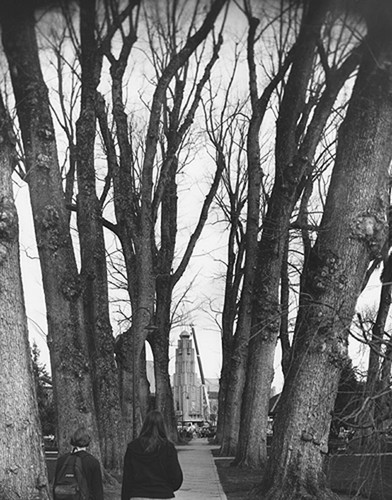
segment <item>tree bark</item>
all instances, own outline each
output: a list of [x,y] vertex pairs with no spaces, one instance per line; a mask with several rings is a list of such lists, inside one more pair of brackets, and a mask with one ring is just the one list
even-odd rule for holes
[[[291,164],[298,144],[294,141],[296,125],[303,108],[306,91],[314,61],[316,45],[325,13],[325,1],[310,7],[298,38],[295,59],[293,63],[282,102],[277,124],[276,169],[276,176],[263,226],[263,231],[259,245],[257,268],[252,300],[252,326],[249,343],[249,354],[238,448],[236,458],[238,464],[258,467],[266,461],[267,426],[270,391],[274,371],[273,366],[276,342],[279,331],[280,319],[279,288],[282,261],[290,216],[293,208],[293,197],[296,185],[290,185],[290,180],[295,181],[301,177],[292,172],[295,166]],[[304,168],[299,161],[299,169]]]
[[[158,141],[162,123],[162,109],[167,97],[166,92],[173,79],[212,30],[216,19],[227,0],[214,0],[201,25],[193,34],[187,38],[181,50],[173,54],[158,80],[150,108],[149,121],[145,138],[144,154],[140,176],[137,180],[139,184],[136,189],[136,173],[133,163],[132,149],[129,140],[127,117],[125,113],[121,86],[125,67],[123,60],[115,60],[112,54],[107,54],[111,62],[113,113],[119,138],[120,163],[114,174],[114,198],[119,237],[124,250],[130,281],[130,294],[132,305],[132,328],[123,336],[120,348],[122,388],[128,392],[123,394],[123,407],[126,429],[133,429],[130,434],[135,436],[140,428],[141,418],[139,395],[132,392],[139,384],[139,364],[140,354],[152,323],[159,328],[155,334],[168,335],[167,326],[161,327],[155,323],[158,317],[155,309],[157,274],[155,263],[157,255],[155,236],[155,225],[157,212],[162,200],[161,196],[165,189],[164,175],[160,175],[155,192],[153,179]],[[178,269],[170,277],[171,292],[183,273],[206,218],[206,202],[197,226]],[[173,142],[175,146],[164,160],[164,165],[169,168],[183,137],[178,130],[174,130]],[[160,378],[166,397],[170,397],[167,374],[164,380]],[[159,342],[163,347],[168,345],[168,338]],[[186,131],[192,122],[182,125]],[[162,373],[162,367],[158,368],[158,378]],[[170,308],[171,296],[170,301],[166,300],[166,306]],[[168,360],[162,361],[163,365],[168,364]],[[208,203],[212,201],[209,192]]]
[[380,254],[388,232],[386,216],[388,207],[388,170],[392,156],[392,144],[390,140],[392,129],[391,81],[389,71],[392,55],[391,5],[387,2],[380,2],[372,13],[377,15],[369,21],[367,45],[345,119],[339,131],[337,154],[317,242],[312,250],[304,272],[304,279],[294,341],[292,363],[281,398],[274,430],[274,437],[262,495],[267,500],[303,498],[316,499],[337,498],[327,487],[323,467],[324,457],[328,449],[328,439],[331,416],[341,371],[347,357],[347,338],[356,303],[369,262]]
[[309,4],[294,50],[292,66],[281,105],[277,125],[276,148],[276,173],[266,215],[263,222],[263,230],[259,245],[257,267],[252,308],[252,326],[249,347],[249,354],[246,384],[244,394],[238,453],[236,459],[240,464],[258,467],[266,460],[267,424],[275,348],[280,329],[280,312],[279,290],[282,264],[289,228],[291,214],[305,184],[307,176],[311,174],[314,154],[335,100],[343,84],[358,64],[360,53],[354,50],[340,66],[327,74],[326,87],[316,106],[304,137],[299,145],[297,124],[304,110],[305,98],[314,62],[315,52],[321,29],[329,2],[327,1]]
[[34,500],[50,500],[50,494],[42,443],[41,424],[39,418],[28,333],[19,259],[18,217],[14,203],[12,187],[12,177],[13,165],[16,160],[15,141],[10,120],[0,95],[0,140],[1,144],[0,159],[0,280],[0,332],[0,397],[2,409],[0,420],[0,441],[1,445],[0,464],[0,497],[5,500],[12,500],[18,498],[28,498]]
[[[240,228],[239,215],[241,211],[238,206],[238,202],[241,202],[236,194],[232,193],[230,197],[230,224],[227,254],[228,252],[227,265],[227,269],[225,279],[225,289],[222,314],[222,366],[219,383],[217,428],[215,440],[218,444],[221,444],[220,455],[225,456],[230,454],[231,442],[231,437],[227,437],[227,427],[228,407],[227,398],[232,385],[231,357],[233,352],[234,334],[234,327],[237,316],[239,291],[242,280],[243,272],[243,262],[245,250],[245,239],[243,232]],[[222,444],[226,433],[225,439],[228,446]],[[236,248],[236,240],[239,247]]]
[[171,439],[178,440],[177,423],[175,415],[172,390],[170,382],[169,369],[169,347],[171,324],[171,309],[173,288],[171,277],[174,259],[177,231],[177,219],[178,215],[176,178],[178,166],[178,158],[174,157],[170,164],[167,174],[168,178],[163,191],[161,207],[160,241],[160,247],[156,254],[155,263],[155,278],[156,300],[155,329],[151,330],[148,337],[154,355],[154,368],[156,387],[156,406],[165,417],[165,421]]
[[93,374],[94,399],[97,416],[103,465],[106,469],[118,474],[122,466],[125,445],[120,404],[118,373],[114,358],[114,341],[110,323],[106,257],[106,253],[102,222],[102,208],[96,193],[95,150],[96,126],[96,107],[95,103],[102,65],[102,53],[98,47],[95,32],[96,11],[98,7],[95,0],[85,0],[80,6],[81,68],[81,104],[80,115],[76,125],[76,146],[78,194],[77,199],[77,218],[81,255],[81,275],[83,294],[85,325]]
[[238,436],[240,425],[242,396],[245,382],[249,335],[251,323],[251,308],[255,268],[257,260],[257,241],[260,223],[260,194],[262,175],[262,169],[260,163],[260,155],[259,134],[265,108],[257,102],[256,79],[254,68],[254,43],[255,31],[259,21],[252,18],[250,22],[248,40],[248,61],[252,111],[247,138],[247,149],[248,193],[247,216],[245,239],[246,250],[243,283],[241,294],[236,331],[232,344],[232,349],[230,363],[230,379],[228,383],[229,389],[226,396],[225,407],[225,424],[220,453],[224,455],[235,455],[237,450]]
[[[131,145],[123,94],[123,81],[124,73],[128,63],[128,58],[136,38],[136,28],[132,21],[132,12],[129,16],[129,34],[124,40],[124,44],[117,60],[111,52],[110,44],[102,46],[104,53],[110,63],[110,71],[112,79],[112,112],[116,130],[116,141],[118,145],[118,158],[114,140],[110,133],[106,114],[105,105],[102,95],[97,100],[101,129],[105,143],[108,161],[112,172],[114,208],[117,222],[116,233],[121,243],[126,270],[128,291],[132,310],[132,326],[117,339],[115,349],[119,375],[121,408],[126,442],[136,438],[141,427],[142,421],[142,408],[146,405],[141,400],[139,391],[142,387],[141,372],[141,358],[144,354],[144,336],[139,335],[139,323],[142,332],[152,318],[153,312],[150,305],[139,292],[140,278],[140,269],[137,256],[140,249],[140,229],[139,222],[140,210],[135,183],[135,161]],[[147,275],[143,285],[151,290],[151,283]]]
[[245,234],[245,262],[243,272],[243,284],[239,303],[238,318],[235,333],[231,343],[230,360],[223,360],[229,365],[229,372],[225,397],[224,416],[224,425],[222,437],[221,455],[235,455],[237,451],[241,418],[241,411],[242,397],[246,379],[246,365],[248,357],[248,347],[252,318],[251,314],[256,265],[257,261],[258,238],[260,227],[260,196],[263,171],[261,166],[259,137],[261,125],[264,118],[271,95],[284,76],[290,64],[292,56],[288,55],[275,76],[259,98],[257,86],[257,75],[255,61],[255,47],[256,31],[260,21],[255,18],[248,12],[248,21],[247,58],[249,74],[249,89],[252,114],[250,118],[246,141],[247,145],[247,218]]
[[69,448],[69,439],[77,426],[84,424],[92,434],[91,451],[100,459],[98,432],[93,399],[91,369],[87,346],[80,281],[69,231],[67,210],[65,205],[47,89],[41,72],[34,26],[33,12],[26,5],[23,10],[15,8],[1,10],[2,40],[10,71],[25,154],[26,178],[29,187],[47,311],[48,329],[48,342],[52,368],[54,397],[57,405],[58,437],[60,453]]

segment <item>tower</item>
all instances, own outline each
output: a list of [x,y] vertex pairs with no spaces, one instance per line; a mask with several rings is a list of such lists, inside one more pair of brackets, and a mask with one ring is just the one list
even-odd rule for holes
[[179,420],[184,421],[203,420],[202,403],[202,396],[201,387],[196,375],[195,366],[195,352],[192,343],[191,334],[184,330],[180,335],[175,355],[175,370],[173,384],[173,391],[175,406]]

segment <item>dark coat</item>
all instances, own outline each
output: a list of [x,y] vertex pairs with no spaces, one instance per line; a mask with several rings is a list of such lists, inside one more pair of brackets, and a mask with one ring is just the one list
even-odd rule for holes
[[[79,451],[74,453],[81,458],[83,471],[86,479],[89,490],[89,500],[104,500],[103,491],[102,477],[100,465],[98,460],[86,451]],[[54,484],[56,483],[57,475],[59,474],[68,454],[64,454],[58,458],[56,465],[55,478]]]
[[145,452],[143,447],[139,438],[131,442],[127,448],[124,460],[123,478],[121,500],[128,500],[133,497],[157,498],[162,499],[170,498],[174,497],[174,492],[180,488],[183,480],[183,474],[178,459],[177,452],[172,442],[166,441],[154,452]]

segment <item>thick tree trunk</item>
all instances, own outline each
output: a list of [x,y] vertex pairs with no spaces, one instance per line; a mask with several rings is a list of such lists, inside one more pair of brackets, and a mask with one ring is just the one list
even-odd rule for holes
[[[152,350],[154,358],[154,369],[156,389],[156,408],[161,411],[165,418],[165,422],[170,436],[173,441],[178,441],[177,424],[174,407],[174,402],[169,373],[169,351],[170,333],[171,325],[170,318],[172,290],[170,282],[170,275],[166,274],[157,278],[156,291],[157,292],[156,325],[155,329],[151,330],[149,334],[149,340]],[[173,260],[169,260],[170,267]]]
[[[120,397],[126,443],[137,437],[140,431],[144,417],[143,410],[145,406],[145,400],[140,393],[143,382],[143,377],[142,356],[144,356],[144,350],[151,316],[150,309],[147,305],[138,307],[132,316],[132,325],[130,329],[118,337],[115,350],[117,363],[119,372],[120,390]],[[147,293],[151,288],[145,283],[144,291]],[[148,304],[152,301],[145,300],[143,304]]]
[[48,343],[51,359],[54,395],[57,406],[58,430],[58,441],[61,452],[69,448],[69,439],[77,426],[83,424],[91,431],[92,439],[91,451],[100,458],[99,443],[93,396],[91,371],[86,338],[80,283],[68,225],[68,216],[64,201],[53,126],[46,87],[41,71],[35,34],[33,14],[27,6],[22,10],[8,8],[1,12],[2,39],[10,70],[23,142],[27,172],[26,179],[29,185],[38,249],[40,258],[48,321]]
[[148,334],[154,357],[154,368],[156,387],[156,406],[164,415],[169,434],[174,441],[178,439],[176,418],[174,408],[174,402],[169,373],[169,348],[171,324],[171,311],[173,287],[172,272],[177,232],[177,221],[178,213],[176,176],[178,168],[178,162],[176,157],[171,157],[166,169],[167,178],[162,194],[160,232],[160,247],[156,254],[155,267],[156,312],[155,317],[156,327]]
[[[331,357],[340,354],[332,352],[340,346],[323,335],[319,342],[314,342],[306,357],[306,366],[299,367],[300,359],[292,367],[281,398],[285,398],[278,408],[278,415],[274,424],[273,450],[270,459],[269,468],[265,475],[267,488],[263,489],[262,497],[269,500],[282,498],[289,500],[302,498],[318,500],[339,498],[328,490],[323,468],[325,455],[328,451],[328,441],[330,426],[330,413],[333,407],[340,371]],[[318,325],[311,326],[308,321],[309,335],[322,336]],[[273,469],[275,476],[270,476]],[[295,413],[295,420],[291,419]]]
[[279,290],[283,257],[285,251],[291,214],[303,186],[303,182],[311,167],[311,161],[335,99],[341,87],[358,63],[358,56],[354,53],[348,57],[328,81],[325,90],[316,107],[301,146],[298,146],[297,125],[304,108],[305,99],[314,61],[316,46],[329,1],[327,1],[310,3],[295,47],[290,75],[286,85],[277,123],[276,156],[276,174],[266,216],[263,222],[263,230],[260,242],[254,291],[252,327],[249,345],[249,353],[246,384],[244,393],[239,444],[236,460],[243,465],[261,466],[267,457],[266,453],[267,419],[273,370],[274,354],[280,328],[280,312]]
[[[132,305],[132,329],[123,336],[120,348],[122,390],[123,412],[127,429],[132,428],[132,434],[136,433],[141,414],[139,395],[135,394],[133,387],[139,387],[139,357],[148,333],[147,327],[154,318],[156,268],[155,263],[156,252],[155,229],[156,215],[160,202],[159,195],[156,203],[154,189],[155,159],[161,128],[162,109],[167,97],[166,92],[173,79],[212,30],[216,19],[227,0],[214,0],[200,27],[187,38],[181,50],[175,53],[163,70],[155,89],[150,108],[149,122],[145,137],[144,156],[140,175],[132,162],[133,156],[129,136],[127,117],[124,111],[124,102],[122,92],[122,81],[127,61],[123,56],[129,54],[133,38],[128,36],[118,59],[111,54],[107,54],[111,63],[113,114],[116,125],[120,155],[120,161],[114,172],[114,201],[119,235],[127,264],[130,296]],[[171,291],[184,271],[184,267],[189,260],[190,250],[187,258],[182,261],[183,266],[177,273],[171,284]],[[193,249],[196,236],[188,247]],[[132,407],[132,391],[135,398],[135,403]],[[167,330],[162,330],[160,334],[167,335]],[[130,374],[133,368],[137,368],[137,372]],[[190,125],[194,117],[188,117]],[[167,301],[169,309],[171,301]],[[198,229],[203,226],[200,222]]]
[[340,129],[336,161],[332,176],[318,238],[307,263],[293,348],[293,359],[279,405],[270,459],[262,494],[265,500],[308,498],[313,500],[336,498],[327,487],[323,470],[324,456],[328,449],[329,426],[341,370],[347,356],[347,338],[356,303],[370,259],[379,255],[388,233],[386,217],[388,205],[388,170],[392,156],[392,103],[390,97],[392,88],[388,69],[392,60],[391,5],[387,2],[380,2],[375,10],[376,17],[369,23],[368,46],[357,79],[346,117]]
[[28,334],[20,269],[18,237],[18,220],[12,192],[12,171],[16,156],[11,124],[0,95],[0,138],[1,142],[0,163],[0,218],[1,222],[0,237],[0,311],[0,398],[2,410],[0,417],[0,498],[4,500],[23,498],[34,500],[50,500],[50,494],[42,443],[41,425],[39,419]]
[[78,186],[77,209],[77,217],[81,254],[81,272],[85,321],[90,357],[92,363],[94,398],[100,437],[100,443],[103,463],[106,469],[118,473],[122,466],[125,445],[120,404],[118,374],[114,359],[114,341],[110,322],[105,243],[102,224],[102,208],[96,194],[95,150],[96,120],[95,100],[101,72],[102,60],[95,38],[95,26],[96,4],[95,0],[81,2],[80,24],[81,42],[81,109],[76,128],[77,148],[77,180]]
[[[124,429],[127,442],[136,437],[140,431],[146,402],[144,395],[139,392],[144,386],[142,374],[141,359],[148,333],[147,328],[154,316],[154,299],[155,295],[152,253],[153,230],[147,208],[141,213],[135,182],[136,175],[132,149],[129,140],[128,118],[124,110],[122,80],[127,62],[125,50],[117,62],[111,57],[113,115],[115,123],[119,153],[119,161],[113,160],[113,177],[114,205],[117,223],[117,233],[121,242],[125,262],[128,284],[128,289],[132,310],[132,327],[120,337],[116,346],[116,352],[120,376],[120,392]],[[113,156],[115,156],[114,144],[112,144]],[[128,49],[130,52],[131,44],[130,37]],[[151,204],[147,200],[147,204],[151,208]]]
[[[284,192],[282,166],[292,161],[297,145],[293,141],[295,125],[302,110],[305,92],[314,58],[315,47],[323,17],[324,8],[318,6],[312,8],[299,36],[298,45],[299,56],[293,65],[280,112],[277,129],[277,143],[284,139],[284,159],[277,146],[277,172],[266,217],[263,223],[263,231],[259,247],[259,254],[252,298],[252,305],[247,306],[253,308],[252,328],[250,333],[249,354],[238,448],[236,456],[236,462],[254,467],[261,466],[266,459],[267,426],[270,391],[273,375],[273,366],[275,347],[279,331],[280,309],[278,298],[282,259],[288,230],[289,219],[293,206],[293,200],[289,198],[284,203],[282,195]],[[293,122],[293,130],[287,126]],[[291,188],[291,196],[296,191]],[[294,91],[297,98],[293,99]]]
[[135,338],[131,327],[129,330],[117,337],[116,348],[115,346],[116,358],[119,374],[120,400],[121,404],[123,423],[126,443],[137,437],[139,428],[135,421],[134,416],[140,409],[139,391],[135,389],[140,382],[140,376],[135,376],[136,370],[140,370],[140,361],[136,360],[134,355],[135,349],[134,344]]
[[169,331],[164,335],[158,335],[157,332],[151,334],[150,339],[150,343],[154,356],[154,369],[156,389],[156,408],[161,411],[165,418],[165,422],[171,439],[175,442],[179,439],[178,438],[175,413],[174,409],[173,396],[170,380],[169,369]]

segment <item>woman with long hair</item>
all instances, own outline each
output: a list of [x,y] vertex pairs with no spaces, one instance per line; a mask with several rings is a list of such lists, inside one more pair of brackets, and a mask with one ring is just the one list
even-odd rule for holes
[[183,476],[174,444],[168,438],[163,416],[159,411],[155,410],[148,413],[145,419],[140,433],[137,439],[128,444],[124,460],[121,500],[127,500],[166,499],[175,497],[174,492],[180,488],[183,480]]

